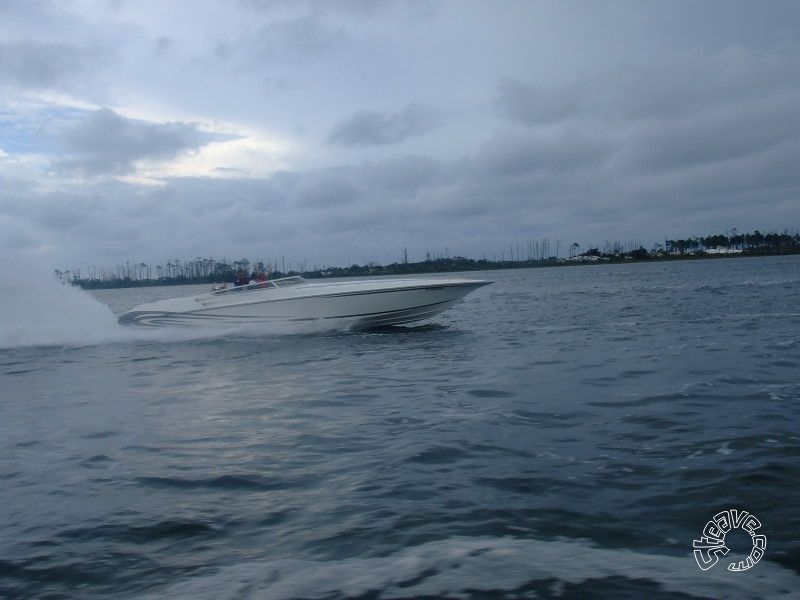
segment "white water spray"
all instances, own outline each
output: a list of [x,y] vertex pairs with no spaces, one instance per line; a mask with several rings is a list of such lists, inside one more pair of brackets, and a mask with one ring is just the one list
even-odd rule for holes
[[112,310],[79,288],[61,284],[46,267],[23,260],[5,260],[0,263],[0,348],[37,345],[83,345],[100,343],[120,337],[120,327]]

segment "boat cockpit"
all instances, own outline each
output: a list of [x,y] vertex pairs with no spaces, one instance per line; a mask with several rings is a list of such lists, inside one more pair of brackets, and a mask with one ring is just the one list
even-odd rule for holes
[[296,275],[272,280],[251,282],[245,285],[228,287],[227,285],[215,286],[210,291],[211,294],[216,295],[249,291],[272,288],[281,288],[299,285],[307,282],[303,277]]

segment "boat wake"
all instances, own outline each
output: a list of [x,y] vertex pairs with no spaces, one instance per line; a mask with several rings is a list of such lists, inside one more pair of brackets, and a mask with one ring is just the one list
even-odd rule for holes
[[326,561],[288,559],[243,563],[222,569],[215,573],[172,585],[149,597],[194,598],[303,598],[307,599],[350,598],[410,598],[539,597],[559,597],[572,595],[591,596],[603,582],[610,586],[609,596],[636,589],[638,595],[643,591],[707,597],[797,598],[798,575],[776,564],[762,560],[757,577],[736,579],[725,569],[706,573],[699,570],[689,554],[678,556],[649,554],[622,549],[599,548],[584,540],[540,540],[486,537],[480,538],[459,537],[431,542],[381,557],[357,557]]

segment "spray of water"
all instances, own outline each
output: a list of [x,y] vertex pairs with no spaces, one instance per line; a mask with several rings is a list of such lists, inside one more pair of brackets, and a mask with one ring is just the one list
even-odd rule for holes
[[48,269],[39,264],[31,264],[30,260],[0,262],[0,348],[36,345],[83,345],[101,343],[115,338],[120,332],[120,328],[112,311],[82,290],[60,283]]

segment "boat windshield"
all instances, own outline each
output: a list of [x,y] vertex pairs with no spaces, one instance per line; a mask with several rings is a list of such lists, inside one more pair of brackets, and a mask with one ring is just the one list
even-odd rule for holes
[[300,276],[292,276],[263,282],[254,282],[240,286],[226,287],[219,289],[214,289],[210,290],[211,294],[216,295],[237,292],[249,291],[268,288],[280,288],[293,286],[305,283],[307,281]]
[[290,276],[292,277],[287,277],[273,280],[269,282],[276,287],[286,287],[301,284],[307,282],[304,278],[300,276]]

